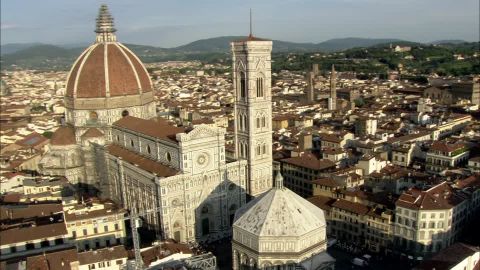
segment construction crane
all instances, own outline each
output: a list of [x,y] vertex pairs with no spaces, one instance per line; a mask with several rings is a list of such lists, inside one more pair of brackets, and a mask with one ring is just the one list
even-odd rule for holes
[[[134,207],[130,215],[119,220],[131,220],[131,227],[132,237],[134,249],[135,261],[133,267],[134,270],[144,270],[145,268],[141,254],[140,244],[140,240],[138,230],[141,226],[141,221],[140,217],[145,216],[149,214],[155,213],[160,211],[162,207],[155,207],[157,208],[150,209],[137,213]],[[213,254],[209,253],[189,257],[183,260],[184,265],[189,269],[215,270],[217,269],[216,258]],[[131,269],[127,263],[127,269],[130,270]]]
[[138,232],[138,228],[142,227],[141,226],[141,221],[140,217],[145,216],[152,213],[159,212],[161,209],[161,207],[155,207],[157,208],[150,209],[137,213],[135,208],[133,208],[131,214],[128,216],[121,219],[119,220],[130,220],[131,222],[131,228],[133,244],[134,249],[135,261],[134,269],[137,270],[143,270],[144,268],[143,260],[141,255],[140,244],[140,240]]

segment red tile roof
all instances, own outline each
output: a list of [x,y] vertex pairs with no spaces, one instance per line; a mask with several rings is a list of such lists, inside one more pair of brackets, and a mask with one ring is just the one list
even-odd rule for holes
[[458,143],[450,143],[443,141],[435,141],[431,146],[430,150],[433,150],[443,152],[452,152],[456,150],[460,149],[464,147],[464,144]]
[[66,250],[50,252],[49,253],[33,256],[27,258],[26,269],[29,270],[53,270],[51,269],[60,270],[64,270],[77,269],[77,267],[71,267],[72,263],[78,262],[77,252],[76,248],[72,248]]
[[124,246],[115,246],[111,247],[89,251],[82,252],[78,254],[78,258],[80,265],[86,265],[104,261],[111,261],[119,259],[128,259],[128,254]]
[[331,187],[333,187],[331,188],[340,186],[336,181],[330,178],[323,178],[321,179],[313,180],[312,183],[315,184],[323,186]]
[[49,216],[58,213],[63,212],[62,204],[58,203],[49,203],[47,204],[38,204],[26,205],[10,206],[4,205],[0,206],[0,220],[28,218]]
[[89,128],[86,132],[81,135],[82,138],[88,138],[103,137],[104,135],[101,131],[96,128]]
[[138,165],[138,167],[144,170],[162,177],[167,177],[175,175],[179,172],[178,171],[170,167],[164,165],[160,163],[139,155],[135,153],[121,147],[117,145],[108,145],[106,148],[107,152],[112,155],[118,157],[127,162]]
[[122,128],[143,134],[156,138],[167,140],[172,142],[176,142],[176,134],[186,132],[186,129],[174,126],[164,119],[159,117],[154,119],[148,120],[143,119],[130,116],[126,116],[117,121],[113,123],[113,126],[116,127]]
[[398,200],[397,199],[396,205],[402,207],[411,209],[434,210],[446,209],[450,209],[461,203],[465,199],[446,182],[443,182],[429,189],[424,191],[412,188],[402,193]]
[[91,46],[85,50],[72,67],[67,81],[66,92],[66,97],[89,98],[94,98],[112,96],[136,95],[145,92],[153,91],[149,75],[140,60],[127,48],[119,43],[112,43],[106,44],[98,43]]
[[335,163],[327,159],[318,159],[314,156],[309,154],[305,154],[305,155],[297,157],[293,157],[281,160],[282,162],[287,163],[301,167],[316,170],[322,170],[336,167]]
[[76,143],[75,132],[73,127],[69,126],[61,126],[54,132],[50,141],[51,146],[52,145],[56,145],[60,146],[65,145],[75,145]]
[[65,223],[61,222],[62,223],[56,223],[36,226],[26,227],[19,228],[19,227],[9,229],[0,231],[0,245],[6,245],[14,243],[19,243],[47,238],[54,237],[56,238],[66,236],[67,232]]
[[306,199],[310,202],[323,210],[330,210],[332,206],[331,206],[335,201],[336,203],[336,199],[330,197],[319,195],[317,195]]
[[368,213],[370,209],[366,206],[362,204],[348,201],[343,199],[337,199],[337,201],[332,204],[332,207],[341,209],[350,212],[360,215],[364,215]]

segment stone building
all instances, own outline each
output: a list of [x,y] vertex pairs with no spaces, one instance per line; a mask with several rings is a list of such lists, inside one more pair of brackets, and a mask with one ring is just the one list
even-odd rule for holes
[[153,87],[146,69],[135,54],[116,40],[116,30],[113,26],[113,19],[108,10],[106,5],[102,5],[97,19],[95,43],[86,49],[78,58],[73,65],[67,79],[65,101],[65,125],[57,130],[53,135],[54,139],[58,138],[57,142],[52,142],[51,150],[44,157],[40,163],[40,171],[45,174],[64,175],[73,183],[90,187],[98,185],[98,177],[94,159],[95,145],[101,145],[111,140],[111,124],[121,118],[128,115],[148,119],[156,115],[153,97]]
[[11,90],[9,86],[6,84],[4,80],[0,79],[0,96],[7,96],[11,94]]
[[102,247],[110,247],[116,245],[125,244],[126,232],[124,217],[126,211],[117,207],[116,205],[110,202],[103,202],[93,201],[86,204],[68,205],[64,207],[64,216],[68,234],[75,243],[77,250],[81,251],[101,248]]
[[480,105],[480,77],[474,77],[468,80],[458,81],[439,80],[438,82],[432,80],[432,86],[425,89],[423,93],[423,97],[428,98],[438,103],[445,104],[454,104],[463,100],[470,102],[471,104]]
[[253,200],[237,211],[233,228],[232,250],[233,254],[233,270],[246,269],[333,269],[334,260],[326,251],[326,224],[323,211],[314,205],[283,186],[283,178],[279,172],[275,179],[275,187]]
[[377,131],[377,124],[378,120],[374,118],[368,117],[359,117],[355,122],[355,135],[358,136],[375,135]]
[[67,79],[65,100],[66,108],[65,124],[54,133],[51,146],[41,163],[42,172],[46,174],[65,175],[71,182],[110,198],[130,212],[150,212],[144,216],[146,226],[156,231],[158,237],[173,238],[180,242],[213,240],[230,235],[235,211],[246,203],[247,195],[258,196],[272,187],[272,148],[271,56],[272,42],[252,37],[231,43],[233,54],[233,78],[235,93],[235,159],[227,159],[225,147],[225,129],[205,124],[196,125],[186,128],[176,126],[156,116],[153,89],[148,73],[138,58],[127,48],[116,40],[113,19],[106,6],[102,4],[97,20],[95,43],[84,51],[74,64]]
[[480,177],[476,176],[472,176],[462,180],[458,180],[453,185],[443,182],[426,190],[420,190],[416,188],[411,188],[403,193],[396,202],[395,219],[394,244],[397,250],[403,252],[407,251],[420,256],[430,255],[443,249],[451,245],[458,240],[463,229],[468,220],[478,214],[480,203],[479,197],[480,191]]
[[313,181],[320,178],[322,174],[333,170],[336,168],[336,164],[330,160],[317,158],[313,153],[309,152],[302,155],[303,156],[292,157],[280,160],[281,171],[284,176],[285,174],[285,186],[305,198],[313,196],[313,187],[314,189]]
[[237,158],[242,159],[246,159],[248,163],[248,175],[247,192],[252,196],[256,196],[270,189],[273,185],[272,166],[272,112],[271,89],[271,59],[272,41],[257,38],[250,35],[247,39],[231,42],[233,57],[232,61],[233,65],[233,87],[235,91],[235,143]]
[[444,141],[436,141],[432,143],[432,144],[426,155],[426,170],[430,172],[440,172],[448,169],[455,168],[463,164],[467,163],[469,157],[469,153],[468,147],[461,143],[451,143]]
[[324,211],[327,222],[327,234],[343,242],[346,242],[357,247],[364,248],[372,252],[379,253],[387,253],[392,251],[393,245],[393,232],[394,226],[393,211],[372,203],[358,202],[353,201],[349,198],[332,198],[332,191],[328,195],[326,191],[324,194],[311,197],[307,200],[312,203]]
[[335,69],[333,64],[332,67],[330,78],[330,96],[328,100],[328,109],[331,110],[336,110],[337,108],[337,101],[336,82],[336,74]]
[[194,126],[192,130],[176,127],[161,118],[147,120],[131,116],[127,116],[112,124],[113,141],[104,147],[104,159],[100,159],[100,174],[102,179],[107,179],[101,187],[104,194],[118,202],[131,211],[142,212],[152,209],[158,209],[145,217],[147,225],[158,232],[163,238],[172,238],[182,242],[215,239],[229,235],[234,212],[246,202],[246,160],[232,161],[225,158],[225,129],[202,125]]

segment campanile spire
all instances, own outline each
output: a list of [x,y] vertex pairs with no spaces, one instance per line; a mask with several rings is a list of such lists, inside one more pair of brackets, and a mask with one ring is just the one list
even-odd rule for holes
[[115,34],[116,30],[114,27],[113,17],[111,15],[108,9],[107,5],[103,4],[100,7],[98,16],[96,20],[96,27],[95,32],[97,33],[96,38],[96,42],[98,43],[111,42],[115,42],[116,40],[116,36]]

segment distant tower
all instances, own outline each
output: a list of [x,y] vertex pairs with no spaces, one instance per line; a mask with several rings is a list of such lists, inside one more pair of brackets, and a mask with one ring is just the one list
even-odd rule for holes
[[312,65],[312,70],[315,76],[317,76],[319,73],[319,64],[316,63]]
[[235,145],[237,158],[242,159],[246,159],[248,163],[248,176],[247,191],[249,195],[256,196],[268,190],[273,186],[272,143],[272,127],[271,123],[272,115],[271,90],[271,59],[272,41],[256,38],[251,33],[246,39],[233,42],[231,44],[233,55],[233,83],[235,94]]
[[336,72],[333,64],[332,67],[330,79],[330,96],[328,104],[328,109],[331,110],[335,110],[337,109],[336,104],[337,99],[336,88]]
[[313,72],[307,72],[307,100],[310,104],[314,102],[315,101],[314,88],[314,79],[315,73]]

